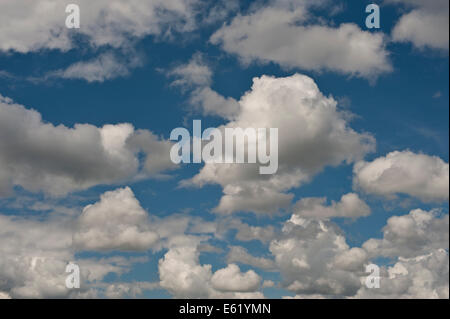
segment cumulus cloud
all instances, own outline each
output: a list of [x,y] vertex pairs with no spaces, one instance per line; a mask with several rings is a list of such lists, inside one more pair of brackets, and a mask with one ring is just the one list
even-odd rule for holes
[[[183,235],[191,228],[200,231],[202,221],[197,218],[181,217],[176,215],[162,218],[147,215],[129,188],[120,188],[113,191],[105,192],[96,203],[86,206],[81,214],[72,212],[68,214],[50,210],[43,216],[9,216],[0,214],[0,292],[2,297],[23,298],[83,298],[102,297],[113,298],[138,296],[145,290],[160,288],[159,283],[141,282],[124,282],[106,283],[103,278],[112,272],[119,276],[127,272],[137,263],[147,262],[149,258],[138,255],[125,257],[114,255],[110,252],[108,257],[100,258],[81,258],[75,253],[83,251],[103,252],[117,250],[138,252],[150,249],[157,251],[169,248],[170,257],[178,246],[182,254],[189,260],[190,252],[199,255],[201,243],[210,237],[204,236]],[[80,266],[81,288],[75,290],[67,289],[65,283],[67,275],[66,266],[70,261]],[[232,293],[222,293],[211,288],[207,294],[228,297],[238,297]],[[257,296],[257,292],[243,293],[244,297]],[[211,278],[214,273],[208,273],[207,278]]]
[[392,31],[392,37],[394,41],[401,42],[410,42],[416,47],[422,49],[426,47],[433,49],[449,50],[449,2],[446,0],[436,0],[432,1],[424,0],[386,0],[387,3],[398,3],[412,9],[408,12],[402,15]]
[[250,270],[244,273],[241,272],[239,267],[235,264],[229,264],[226,268],[220,269],[215,272],[211,279],[212,286],[216,289],[220,291],[229,292],[251,292],[256,290],[259,288],[261,281],[261,277],[252,270]]
[[169,250],[159,262],[160,285],[171,293],[176,298],[263,298],[262,292],[257,291],[260,287],[261,278],[253,271],[242,273],[238,266],[232,264],[213,273],[211,264],[200,265],[199,258],[198,241],[197,239],[181,237]]
[[73,237],[75,245],[81,249],[88,250],[128,250],[132,251],[147,250],[156,243],[159,238],[158,234],[150,229],[148,222],[148,215],[137,200],[129,187],[128,187],[104,193],[101,197],[100,201],[92,205],[86,206],[78,220],[78,227]]
[[349,193],[342,196],[339,202],[332,201],[330,206],[325,206],[326,198],[302,198],[294,207],[294,213],[305,218],[322,219],[327,219],[335,217],[358,218],[358,217],[367,216],[371,213],[371,209],[365,202],[361,200],[357,194],[353,193]]
[[270,250],[275,257],[275,262],[279,269],[283,278],[282,286],[291,291],[301,295],[312,295],[316,294],[330,297],[337,296],[353,296],[361,288],[360,277],[364,270],[364,266],[367,262],[367,255],[360,249],[350,248],[346,242],[345,238],[339,228],[333,223],[326,221],[314,220],[302,218],[296,215],[292,215],[291,219],[285,223],[281,237],[272,241],[270,245]]
[[[162,141],[149,131],[140,130],[136,131],[132,125],[127,123],[98,127],[87,124],[76,124],[71,128],[61,125],[56,126],[43,120],[40,113],[15,103],[10,99],[0,96],[0,196],[10,195],[13,186],[20,186],[29,191],[36,192],[42,192],[56,196],[61,196],[73,191],[85,189],[98,184],[110,184],[157,175],[162,171],[175,167],[167,154],[159,151],[169,149],[171,144],[166,141]],[[143,156],[144,168],[140,169],[141,161],[138,157],[139,153],[150,154],[153,148],[158,152],[147,156]]]
[[180,65],[168,71],[167,75],[176,79],[171,84],[179,87],[183,90],[189,90],[190,92],[189,102],[193,109],[205,115],[217,116],[228,119],[233,119],[239,110],[239,105],[237,101],[231,97],[225,98],[210,87],[212,83],[212,71],[200,54],[195,54],[187,64]]
[[258,165],[246,164],[221,164],[207,163],[198,174],[188,181],[183,181],[182,185],[202,186],[206,184],[218,184],[222,186],[224,194],[215,210],[217,213],[227,214],[239,211],[247,211],[272,214],[289,207],[294,195],[285,192],[310,181],[313,176],[327,166],[337,166],[344,162],[350,163],[362,159],[364,155],[374,149],[375,141],[370,134],[356,132],[349,125],[347,113],[338,109],[336,101],[331,97],[325,97],[311,78],[298,74],[289,77],[279,78],[264,76],[254,79],[252,89],[239,100],[240,111],[234,120],[219,128],[220,130],[237,127],[244,128],[278,128],[279,141],[278,146],[278,172],[272,175],[259,175]]
[[94,1],[84,0],[77,1],[81,12],[81,28],[73,30],[67,29],[65,25],[66,15],[65,8],[67,3],[55,0],[45,0],[33,1],[22,0],[10,2],[1,1],[0,6],[2,17],[0,24],[0,51],[15,51],[23,53],[37,51],[43,49],[54,49],[66,51],[74,47],[76,42],[72,39],[75,34],[85,36],[89,44],[95,48],[106,45],[114,47],[125,47],[130,45],[130,41],[148,36],[164,36],[173,32],[184,32],[193,30],[196,24],[195,19],[196,12],[195,7],[200,1],[182,0],[174,0],[170,1],[160,0],[134,0],[125,2],[118,0],[111,1],[107,0]]
[[426,211],[419,209],[415,209],[406,215],[389,217],[387,224],[383,229],[383,239],[370,239],[363,244],[363,248],[373,257],[376,256],[412,258],[420,255],[424,255],[433,250],[438,249],[448,249],[449,235],[449,214],[439,217],[438,211]]
[[[73,220],[67,216],[53,215],[43,219],[30,217],[19,217],[0,215],[0,292],[12,298],[84,298],[97,296],[96,283],[100,282],[109,273],[121,274],[129,270],[131,265],[140,261],[133,258],[127,259],[123,257],[118,257],[99,259],[75,259],[75,250],[72,245]],[[66,288],[65,281],[67,276],[66,267],[69,262],[75,262],[80,266],[81,284],[80,289],[72,290]]]
[[439,158],[435,156],[430,156],[423,154],[419,154],[408,151],[396,151],[388,154],[384,157],[380,157],[370,162],[361,161],[355,164],[354,169],[354,186],[370,194],[385,196],[392,196],[396,194],[406,194],[420,199],[427,202],[448,200],[449,196],[449,165]]
[[380,284],[380,288],[376,289],[367,289],[364,285],[355,297],[360,298],[378,298],[401,299],[409,299],[413,298],[422,299],[449,299],[449,259],[448,252],[442,249],[434,250],[425,255],[412,258],[401,258],[391,267],[384,267],[381,269]]
[[246,15],[239,15],[212,35],[210,41],[214,44],[219,44],[224,51],[237,55],[245,64],[255,60],[263,63],[274,62],[284,67],[318,71],[323,70],[369,78],[375,77],[392,69],[385,46],[385,41],[383,33],[373,33],[361,30],[356,24],[344,23],[337,27],[328,26],[314,20],[310,11],[310,6],[318,4],[311,1],[270,1],[270,5],[251,11]]
[[449,218],[448,214],[442,216],[438,210],[426,211],[419,209],[415,209],[408,214],[400,216],[394,216],[389,218],[386,225],[383,229],[383,239],[371,238],[361,246],[367,253],[369,258],[388,257],[394,262],[393,266],[386,266],[380,267],[380,289],[368,289],[364,284],[355,296],[357,298],[443,298],[448,299],[449,293],[449,257],[448,253],[449,237]]

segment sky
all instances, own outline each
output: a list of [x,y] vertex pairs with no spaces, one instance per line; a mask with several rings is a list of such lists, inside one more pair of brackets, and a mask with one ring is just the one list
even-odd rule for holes
[[[1,0],[0,5],[0,298],[449,298],[449,216],[449,2],[445,0],[389,0],[379,1],[283,0],[245,1],[167,0],[125,1]],[[201,120],[203,128],[278,128],[278,171],[271,175],[258,174],[259,164],[173,163],[169,154],[176,141],[169,140],[173,129],[183,127],[192,132],[193,120]],[[366,5],[373,3],[380,5],[380,28],[367,28]],[[66,5],[76,3],[80,9],[80,28],[66,27]],[[80,288],[66,287],[66,266],[71,263],[80,267]],[[379,288],[370,288],[366,283],[368,264],[378,266]]]

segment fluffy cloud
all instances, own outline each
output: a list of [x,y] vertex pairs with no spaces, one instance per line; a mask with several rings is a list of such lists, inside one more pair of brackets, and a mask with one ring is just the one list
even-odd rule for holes
[[130,40],[142,38],[149,35],[158,36],[167,35],[171,32],[180,32],[191,31],[195,26],[195,7],[200,1],[182,0],[173,0],[169,1],[161,0],[133,0],[125,2],[118,0],[105,0],[95,1],[83,0],[77,1],[81,12],[81,29],[68,30],[65,25],[66,16],[65,9],[67,3],[55,0],[44,0],[34,1],[20,0],[12,2],[1,1],[0,6],[2,17],[0,24],[0,51],[15,51],[24,53],[46,49],[55,49],[66,51],[72,48],[76,43],[71,39],[75,34],[85,36],[90,45],[95,48],[101,46],[107,45],[115,47],[122,47],[130,45]]
[[365,242],[363,247],[372,257],[379,256],[394,257],[398,256],[406,258],[410,258],[426,254],[431,251],[437,249],[448,249],[449,235],[449,218],[448,214],[438,218],[438,212],[434,211],[427,212],[420,209],[411,210],[409,214],[401,216],[394,216],[388,219],[387,224],[383,229],[383,239],[371,239]]
[[159,238],[158,234],[150,229],[148,222],[148,216],[146,212],[140,205],[130,188],[126,188],[104,193],[101,197],[100,201],[92,205],[86,206],[78,220],[78,227],[73,237],[74,243],[77,247],[87,250],[129,250],[134,251],[147,250],[156,243]]
[[250,270],[245,273],[241,273],[239,267],[235,264],[230,264],[225,268],[221,269],[215,272],[211,279],[212,286],[216,289],[220,291],[229,292],[251,292],[256,290],[260,287],[261,279],[253,270]]
[[360,278],[364,270],[364,266],[367,262],[367,256],[362,249],[350,248],[347,244],[345,238],[337,226],[329,222],[305,219],[294,215],[285,224],[282,235],[279,239],[273,240],[270,245],[270,250],[275,257],[275,261],[281,272],[283,279],[283,287],[295,293],[304,295],[317,294],[328,296],[353,296],[361,287]]
[[448,200],[449,196],[449,165],[439,158],[426,155],[413,153],[409,151],[396,151],[386,155],[385,157],[380,157],[370,162],[361,161],[355,164],[354,169],[354,186],[368,193],[383,196],[390,196],[400,193],[416,197],[424,201],[441,201]]
[[[118,257],[99,259],[76,259],[74,255],[75,251],[72,245],[73,218],[66,216],[59,216],[55,215],[43,218],[17,217],[0,215],[0,291],[13,298],[76,298],[97,297],[96,283],[100,282],[108,273],[121,274],[129,270],[132,264],[140,261],[133,258],[129,259]],[[66,267],[69,262],[74,262],[80,266],[81,288],[76,290],[66,289],[65,282],[67,276]]]
[[410,42],[416,47],[421,49],[426,47],[434,49],[449,50],[449,2],[446,0],[435,0],[431,1],[425,0],[387,0],[388,3],[401,3],[413,9],[400,17],[392,32],[393,41],[404,42]]
[[290,77],[280,78],[265,76],[254,79],[252,89],[243,96],[239,102],[241,110],[234,120],[218,128],[222,130],[228,127],[253,128],[278,128],[279,141],[278,145],[279,163],[277,173],[272,175],[259,175],[258,165],[240,164],[206,164],[197,175],[188,181],[184,181],[181,185],[192,185],[201,186],[209,183],[222,185],[224,194],[215,210],[219,213],[227,214],[237,211],[250,211],[260,213],[272,213],[288,208],[294,195],[285,192],[307,182],[326,166],[336,166],[344,162],[348,163],[359,160],[367,153],[374,149],[374,138],[368,134],[355,132],[348,124],[348,114],[339,110],[336,101],[331,97],[325,97],[311,78],[303,75],[296,74]]
[[439,216],[439,211],[424,211],[417,208],[406,215],[400,216],[394,216],[388,219],[387,224],[383,229],[383,239],[370,239],[364,243],[362,247],[367,253],[369,258],[386,257],[390,258],[396,263],[392,266],[380,267],[380,289],[367,289],[364,284],[355,296],[357,298],[449,298],[449,257],[448,253],[449,237],[449,215]]
[[[199,219],[177,216],[158,218],[147,215],[129,188],[123,188],[104,193],[96,203],[86,206],[81,214],[68,209],[62,211],[57,207],[58,211],[49,210],[44,216],[29,217],[0,215],[0,292],[2,297],[23,298],[80,298],[101,297],[114,298],[139,295],[145,290],[160,288],[159,283],[139,282],[125,282],[107,283],[103,281],[108,274],[113,273],[119,276],[129,271],[134,264],[148,261],[147,257],[115,256],[100,258],[84,258],[76,257],[76,253],[85,250],[100,252],[111,250],[141,251],[149,249],[156,251],[168,248],[170,253],[166,257],[169,261],[177,246],[181,248],[181,259],[188,261],[199,254],[199,243],[207,240],[208,236],[187,236],[183,234],[191,229],[198,233],[210,232],[202,224],[207,224]],[[81,288],[76,290],[67,289],[65,285],[67,274],[65,270],[69,261],[79,265],[81,274]],[[220,296],[237,297],[234,293],[221,293],[209,287],[208,294]],[[251,294],[243,293],[245,297],[256,296],[257,292]],[[208,280],[212,277],[213,273],[207,273]]]
[[159,262],[160,286],[166,289],[176,298],[262,298],[263,296],[259,291],[261,278],[253,271],[242,273],[237,266],[232,264],[213,273],[211,264],[201,265],[199,261],[198,240],[190,238],[181,237],[169,250]]
[[365,202],[361,200],[357,194],[353,193],[349,193],[342,196],[340,201],[338,202],[333,201],[330,206],[325,206],[326,198],[304,198],[297,202],[294,208],[294,213],[299,216],[316,219],[327,219],[335,217],[358,218],[358,217],[367,216],[372,212]]
[[392,70],[385,47],[384,36],[380,33],[374,33],[363,31],[355,24],[342,24],[338,27],[332,27],[321,24],[314,24],[314,20],[309,11],[309,6],[318,4],[310,1],[271,1],[269,6],[259,8],[246,15],[238,15],[229,24],[225,25],[213,34],[210,41],[215,44],[220,44],[225,51],[237,55],[246,63],[253,61],[268,62],[274,62],[288,68],[298,68],[306,70],[325,70],[371,78]]
[[[11,99],[5,98],[0,95],[0,196],[9,195],[13,186],[20,186],[27,190],[34,192],[44,192],[56,196],[63,195],[73,191],[85,189],[98,184],[110,184],[135,179],[139,174],[140,178],[158,175],[161,171],[175,167],[167,154],[171,144],[160,140],[149,131],[135,130],[131,124],[104,125],[100,128],[87,124],[77,124],[72,128],[61,125],[55,126],[42,120],[41,116],[38,112],[14,103]],[[167,150],[166,153],[160,152],[149,155],[144,159],[144,170],[140,171],[140,161],[138,157],[139,152],[151,153],[153,148],[157,151]]]
[[206,298],[209,294],[209,287],[205,284],[209,282],[212,275],[211,270],[211,265],[199,265],[198,261],[199,253],[195,246],[193,247],[176,247],[169,250],[159,262],[160,285],[169,291],[177,298]]
[[170,70],[167,75],[176,79],[171,84],[180,87],[184,90],[190,90],[190,95],[189,102],[193,109],[205,115],[219,116],[228,119],[233,119],[239,111],[239,105],[237,101],[231,97],[225,98],[215,91],[211,89],[212,77],[212,72],[210,68],[206,63],[201,55],[197,54],[186,64],[180,65]]
[[429,299],[449,299],[449,257],[447,252],[442,249],[438,250],[434,250],[425,255],[407,259],[401,258],[391,267],[383,267],[381,271],[380,288],[376,289],[367,289],[364,285],[355,297],[359,298],[375,298],[404,299],[408,298]]

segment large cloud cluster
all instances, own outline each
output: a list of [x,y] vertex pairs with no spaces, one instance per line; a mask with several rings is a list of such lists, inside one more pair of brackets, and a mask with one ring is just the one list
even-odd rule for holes
[[[161,140],[149,131],[137,130],[130,124],[105,125],[101,128],[87,124],[76,124],[71,128],[61,125],[55,125],[45,122],[37,111],[28,109],[0,95],[0,196],[10,195],[14,186],[20,186],[27,190],[34,192],[42,192],[56,196],[63,195],[73,191],[85,189],[98,184],[112,184],[135,179],[138,174],[142,177],[155,176],[163,171],[174,167],[168,155],[172,143]],[[146,156],[142,163],[138,157],[139,153],[149,154],[155,150],[154,154]],[[141,172],[140,168],[141,163],[145,169]]]
[[279,140],[278,144],[279,164],[277,173],[272,175],[259,175],[258,165],[238,164],[219,164],[207,163],[196,176],[183,184],[200,186],[210,183],[222,185],[224,194],[215,210],[220,213],[230,213],[238,211],[250,211],[260,213],[273,213],[286,208],[290,205],[293,195],[285,192],[307,182],[317,173],[327,166],[337,166],[344,162],[350,163],[362,159],[366,153],[374,150],[375,144],[374,138],[369,134],[356,132],[349,125],[348,114],[340,110],[334,98],[324,96],[311,78],[298,74],[289,77],[279,78],[264,76],[254,79],[252,88],[239,101],[240,111],[234,120],[219,128],[220,129],[239,127],[244,128],[278,128]]
[[275,258],[275,262],[283,277],[283,287],[298,294],[318,294],[326,296],[352,296],[361,288],[360,277],[364,272],[364,266],[367,262],[367,254],[361,248],[349,248],[344,236],[337,226],[329,222],[305,219],[294,215],[284,226],[282,236],[270,243],[270,250]]
[[[76,30],[76,34],[85,35],[91,46],[96,47],[107,45],[115,47],[129,46],[131,40],[151,35],[160,36],[171,30],[176,32],[191,31],[195,26],[195,6],[199,1],[183,0],[154,0],[138,1],[134,0],[125,2],[118,0],[111,1],[107,0],[96,1],[80,0],[78,4],[81,12],[81,28]],[[55,0],[47,0],[31,1],[22,0],[11,2],[1,1],[0,6],[2,17],[0,24],[0,51],[15,51],[24,53],[46,49],[55,49],[66,51],[72,48],[75,44],[72,37],[75,33],[65,27],[66,14],[65,10],[67,3]]]

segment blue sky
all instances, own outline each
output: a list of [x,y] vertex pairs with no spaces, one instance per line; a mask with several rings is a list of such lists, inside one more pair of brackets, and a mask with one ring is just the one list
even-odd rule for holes
[[[0,242],[9,238],[15,249],[0,246],[0,297],[144,297],[155,298],[286,297],[312,298],[323,297],[448,297],[448,196],[449,119],[448,1],[436,1],[437,8],[425,1],[380,1],[381,29],[367,29],[365,7],[372,1],[251,1],[213,2],[176,0],[172,4],[187,6],[180,10],[166,7],[173,15],[132,15],[137,24],[130,23],[128,13],[103,2],[92,6],[80,0],[81,29],[66,30],[64,24],[64,1],[38,1],[19,15],[20,0],[0,3],[0,20],[11,19],[12,28],[0,22],[0,98],[4,118],[22,105],[19,116],[8,118],[13,129],[0,131],[0,183]],[[322,115],[345,121],[346,128],[336,137],[327,134],[328,147],[319,133],[300,143],[293,137],[279,136],[289,141],[291,160],[280,169],[280,183],[288,183],[287,176],[296,176],[300,169],[308,178],[298,178],[292,187],[278,188],[261,180],[246,181],[244,168],[235,181],[225,182],[226,176],[234,176],[234,168],[209,178],[209,184],[180,187],[180,182],[201,175],[203,164],[185,164],[172,168],[166,142],[175,127],[191,128],[193,119],[201,119],[203,127],[218,127],[241,119],[248,104],[240,97],[248,94],[260,102],[264,93],[252,86],[254,79],[267,75],[275,78],[272,86],[302,91],[308,80],[293,75],[305,75],[318,86],[311,113],[329,96],[338,103],[336,110]],[[130,123],[134,128],[129,138],[141,130],[154,134],[157,142],[142,139],[140,152],[105,164],[96,154],[95,136],[74,134],[80,122],[99,129],[108,124]],[[231,196],[231,208],[214,211],[224,197],[225,188],[237,185],[243,189],[243,197],[274,202],[290,193],[290,201],[261,211]],[[200,103],[191,102],[205,88],[243,108],[234,118],[220,116],[220,111],[230,107],[220,99],[209,114]],[[82,289],[73,292],[64,288],[64,265],[70,261],[81,264]],[[365,280],[364,266],[374,262],[381,267],[382,286],[378,291],[357,285]],[[349,129],[359,136],[370,135],[373,143],[360,140],[346,150],[326,150],[349,136]],[[129,2],[123,6],[140,12],[166,6],[157,1]],[[308,103],[288,94],[282,100],[271,100],[275,119],[282,103]],[[264,37],[244,23],[248,19],[275,32]],[[264,240],[254,232],[245,241],[237,234],[250,226],[268,234]],[[92,161],[107,174],[84,179]],[[321,27],[323,37],[293,36],[289,28],[296,28],[299,35]],[[144,170],[146,158],[164,163],[158,172]],[[26,121],[28,109],[38,111],[43,121],[36,125]],[[289,20],[293,24],[259,20],[262,13]],[[342,204],[341,197],[346,194],[356,195],[354,206]],[[424,268],[430,275],[426,284],[415,286]],[[123,233],[127,227],[140,228],[136,236],[128,239]],[[13,260],[20,260],[24,272],[12,274]],[[333,216],[321,218],[305,217],[308,210]],[[139,162],[138,172],[125,168],[133,159]],[[354,29],[343,38],[339,38],[343,24]],[[326,198],[312,208],[304,199]],[[39,239],[27,238],[26,228],[35,229]],[[150,233],[159,235],[157,240],[141,245]],[[367,174],[357,175],[355,162],[362,164]],[[50,13],[42,16],[38,6],[47,3]],[[30,259],[43,256],[42,265],[36,268]],[[414,13],[423,18],[416,25],[408,20]],[[60,233],[66,245],[52,245]],[[315,264],[325,264],[331,269],[314,271]],[[49,239],[45,225],[57,230]],[[407,282],[404,288],[393,287],[397,281]],[[99,70],[92,66],[99,64],[105,76],[98,78]],[[313,164],[300,164],[311,154]],[[257,193],[260,186],[274,196]],[[298,119],[291,120],[282,117],[288,127]],[[95,225],[96,215],[107,219]],[[248,255],[231,254],[245,249]],[[335,244],[344,239],[346,248]],[[316,152],[325,158],[314,160]],[[426,263],[418,257],[428,255]],[[294,215],[305,222],[295,222]],[[171,221],[180,227],[166,225]],[[182,227],[184,219],[190,226]],[[370,213],[361,212],[368,206]]]

